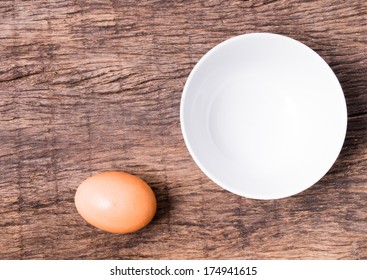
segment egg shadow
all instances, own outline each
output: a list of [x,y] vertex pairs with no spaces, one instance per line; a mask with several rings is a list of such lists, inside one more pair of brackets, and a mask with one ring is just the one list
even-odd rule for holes
[[165,178],[160,177],[153,175],[144,175],[146,176],[141,176],[147,183],[152,189],[156,197],[157,203],[157,209],[156,213],[151,222],[146,228],[147,229],[148,229],[153,225],[160,223],[164,223],[164,220],[167,220],[169,216],[170,206],[169,189],[166,182]]

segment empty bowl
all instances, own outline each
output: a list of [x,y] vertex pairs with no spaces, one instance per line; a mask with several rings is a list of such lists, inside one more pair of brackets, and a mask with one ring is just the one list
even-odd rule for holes
[[319,55],[307,46],[289,37],[267,33],[252,33],[238,36],[225,41],[216,46],[203,56],[190,73],[184,88],[181,103],[180,116],[182,132],[188,149],[195,162],[210,179],[223,188],[241,196],[257,199],[278,199],[296,194],[312,186],[326,174],[338,157],[345,138],[347,123],[347,113],[346,104],[342,89],[333,71]]

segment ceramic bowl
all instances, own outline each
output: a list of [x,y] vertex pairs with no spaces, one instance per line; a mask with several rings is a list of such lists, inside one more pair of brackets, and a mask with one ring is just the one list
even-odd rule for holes
[[193,69],[188,78],[183,91],[180,112],[181,127],[185,142],[190,153],[196,163],[209,178],[221,187],[238,195],[256,199],[275,199],[287,197],[298,193],[312,186],[326,174],[336,160],[344,142],[347,124],[347,113],[346,104],[342,89],[334,73],[325,61],[314,51],[302,43],[288,37],[267,33],[253,33],[238,36],[227,40],[216,46],[203,56]]

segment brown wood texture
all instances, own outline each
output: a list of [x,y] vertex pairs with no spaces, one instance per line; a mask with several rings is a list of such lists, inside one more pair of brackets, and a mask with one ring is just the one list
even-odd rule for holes
[[[0,2],[0,259],[367,259],[367,2],[363,0],[291,1],[195,1],[39,0],[29,1],[14,0]],[[188,153],[181,134],[179,119],[179,106],[183,86],[193,66],[208,50],[220,42],[236,35],[251,32],[273,32],[293,37],[313,48],[328,62],[341,82],[348,105],[348,131],[341,154],[329,173],[314,186],[298,195],[281,200],[261,201],[239,197],[218,187],[201,172]],[[77,187],[86,177],[107,170],[120,170],[139,175],[153,187],[158,200],[158,212],[152,223],[141,231],[126,235],[109,234],[89,226],[78,214],[74,205],[74,195]]]

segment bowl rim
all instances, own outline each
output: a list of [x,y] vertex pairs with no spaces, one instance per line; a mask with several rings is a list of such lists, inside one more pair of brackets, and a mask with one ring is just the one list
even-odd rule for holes
[[[184,85],[180,102],[180,122],[181,130],[185,144],[191,156],[198,167],[207,177],[221,188],[240,196],[252,199],[261,200],[269,200],[287,198],[300,193],[308,189],[314,185],[327,174],[336,161],[340,154],[344,144],[346,136],[348,123],[348,116],[346,100],[342,87],[336,75],[327,62],[314,50],[303,43],[297,40],[287,36],[274,33],[264,32],[255,32],[253,33],[247,33],[234,36],[223,41],[213,47],[203,55],[193,67]],[[343,124],[340,125],[344,127],[343,135],[340,139],[339,151],[334,156],[332,163],[325,173],[312,184],[300,190],[290,191],[277,196],[272,195],[266,196],[267,195],[261,196],[253,195],[244,190],[240,191],[223,182],[205,167],[194,151],[186,132],[187,128],[184,121],[185,117],[184,110],[185,103],[188,93],[188,88],[193,78],[200,67],[207,59],[219,49],[224,47],[228,44],[230,44],[235,41],[250,37],[257,37],[255,36],[276,37],[280,37],[284,39],[293,41],[304,46],[315,55],[316,55],[320,58],[320,62],[323,62],[328,68],[336,80],[344,102],[344,110],[345,114]]]

